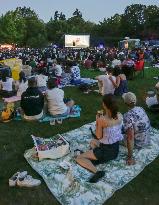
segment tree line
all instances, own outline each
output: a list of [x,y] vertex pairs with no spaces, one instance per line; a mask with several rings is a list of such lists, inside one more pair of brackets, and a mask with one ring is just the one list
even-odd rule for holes
[[100,41],[101,42],[109,44],[112,42],[116,42],[126,36],[133,38],[148,39],[155,39],[159,38],[159,7],[155,5],[146,6],[141,4],[133,4],[126,7],[124,13],[120,15],[116,14],[113,16],[102,21],[97,24],[89,21],[85,21],[82,16],[82,12],[77,9],[74,11],[71,17],[67,19],[64,13],[57,11],[56,10],[54,14],[47,23],[40,19],[36,12],[30,8],[24,7],[18,7],[14,10],[6,12],[5,14],[0,16],[0,44],[5,43],[11,43],[19,45],[17,46],[34,47],[42,47],[48,45],[50,42],[53,43],[62,45],[64,41],[64,34],[91,34],[92,43],[95,44]]

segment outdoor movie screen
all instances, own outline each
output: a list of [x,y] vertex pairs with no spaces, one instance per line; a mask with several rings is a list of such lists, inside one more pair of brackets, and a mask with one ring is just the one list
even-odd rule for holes
[[82,48],[86,48],[90,46],[90,35],[65,35],[65,47],[69,47]]

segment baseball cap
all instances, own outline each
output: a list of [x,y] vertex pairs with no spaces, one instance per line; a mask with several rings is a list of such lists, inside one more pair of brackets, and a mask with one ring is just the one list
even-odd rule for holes
[[122,96],[123,99],[126,104],[132,104],[130,103],[136,104],[137,98],[136,100],[136,95],[134,93],[130,92],[126,93],[125,92]]

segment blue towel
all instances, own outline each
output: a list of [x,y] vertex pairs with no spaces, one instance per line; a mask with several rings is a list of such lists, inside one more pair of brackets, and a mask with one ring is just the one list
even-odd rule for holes
[[74,105],[71,110],[71,112],[67,115],[55,116],[47,115],[43,117],[43,118],[38,121],[43,122],[48,122],[54,119],[57,119],[55,120],[60,119],[75,118],[81,117],[80,116],[81,109],[79,105]]
[[[54,119],[59,120],[57,119],[61,119],[64,120],[62,119],[73,118],[79,118],[80,116],[81,109],[79,105],[75,105],[71,108],[71,112],[67,115],[59,115],[57,116],[45,115],[38,121],[41,122],[48,122]],[[15,117],[14,120],[18,121],[22,120],[22,119],[21,115],[19,115]]]

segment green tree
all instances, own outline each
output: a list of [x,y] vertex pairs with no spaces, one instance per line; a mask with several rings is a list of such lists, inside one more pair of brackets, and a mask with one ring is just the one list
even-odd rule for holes
[[59,16],[59,15],[58,11],[55,11],[54,16],[54,20],[58,20]]
[[[44,46],[47,42],[47,35],[46,31],[45,24],[38,16],[35,12],[35,11],[30,8],[22,7],[24,8],[18,7],[17,7],[15,11],[15,12],[19,18],[22,18],[25,23],[25,35],[23,39],[23,45],[28,46],[39,47]],[[37,46],[36,44],[37,41]]]
[[[18,7],[13,11],[8,11],[4,16],[3,14],[0,18],[0,42],[3,43],[14,43],[19,45],[20,46],[33,46],[39,47],[43,45],[47,42],[47,36],[44,22],[38,18],[38,16],[34,11],[29,8],[23,7],[24,8]],[[33,41],[35,43],[30,43]],[[37,45],[34,44],[37,42]],[[32,39],[36,38],[35,39],[35,40]]]
[[82,14],[81,11],[80,11],[76,8],[77,9],[73,12],[73,16],[76,17],[82,18]]
[[22,40],[25,34],[25,23],[23,19],[24,18],[19,18],[16,13],[17,12],[12,11],[8,11],[4,16],[2,15],[0,19],[0,36],[1,42],[6,43],[18,43],[18,44],[22,43]]
[[122,34],[126,36],[135,37],[142,37],[141,32],[144,28],[145,20],[145,12],[146,6],[141,4],[132,4],[134,5],[127,6],[123,15],[122,16],[121,22]]
[[158,7],[155,5],[152,5],[148,6],[145,10],[145,22],[144,29],[143,33],[144,37],[151,38],[149,37],[154,37],[159,38],[159,7]]
[[66,20],[66,17],[64,13],[63,15],[62,11],[59,16],[59,20]]
[[14,39],[16,35],[16,30],[12,16],[13,14],[11,12],[7,12],[6,14],[1,16],[0,21],[0,42],[3,43],[14,43],[14,40],[16,39]]
[[62,19],[57,20],[53,20],[52,17],[49,22],[46,25],[47,34],[48,40],[49,42],[60,43],[65,33],[68,33],[68,26],[67,21],[63,19],[61,20]]
[[111,36],[113,37],[122,35],[120,34],[121,22],[121,15],[117,14],[116,14],[110,18],[106,19],[105,18],[103,22],[100,22],[99,33],[100,31],[100,36]]

